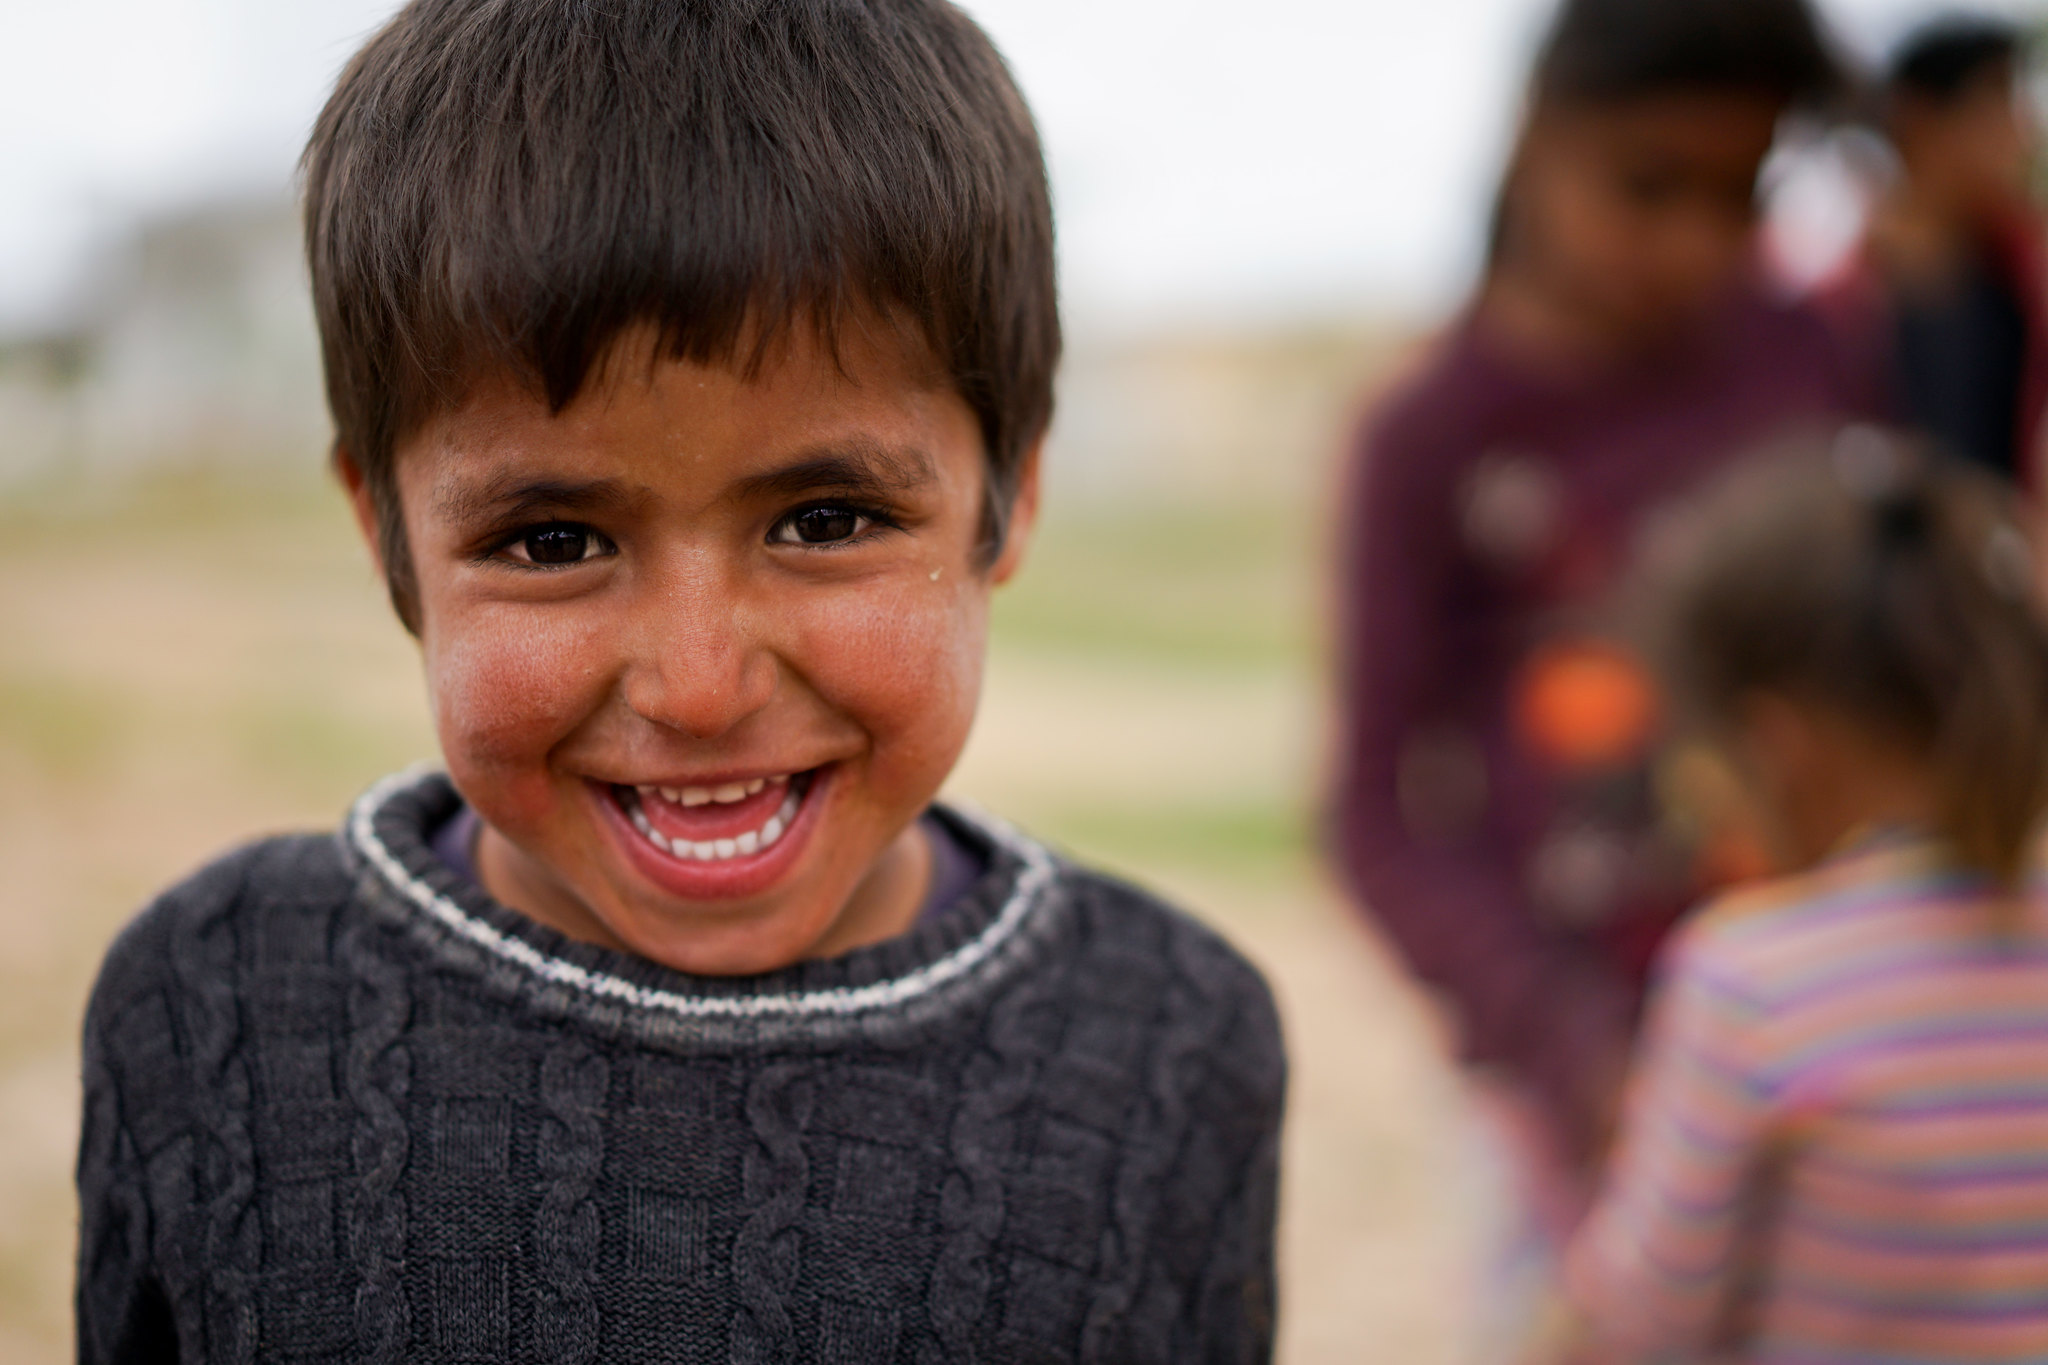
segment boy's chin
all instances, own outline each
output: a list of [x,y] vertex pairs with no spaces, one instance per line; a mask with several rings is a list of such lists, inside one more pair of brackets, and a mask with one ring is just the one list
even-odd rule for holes
[[[843,952],[877,937],[857,930],[870,917],[858,907],[866,874],[843,877],[851,831],[845,828],[844,784],[836,764],[796,775],[781,800],[767,792],[757,812],[733,811],[722,840],[669,840],[661,827],[675,830],[679,821],[635,809],[632,790],[588,783],[608,847],[599,856],[613,864],[608,879],[618,896],[601,920],[618,947],[681,972],[705,976],[756,975]],[[754,833],[750,852],[739,835]]]
[[751,977],[781,971],[808,960],[833,955],[821,947],[835,922],[831,909],[808,898],[792,898],[763,913],[739,914],[713,908],[663,912],[659,907],[636,906],[625,909],[619,922],[610,925],[617,949],[686,976],[708,978]]

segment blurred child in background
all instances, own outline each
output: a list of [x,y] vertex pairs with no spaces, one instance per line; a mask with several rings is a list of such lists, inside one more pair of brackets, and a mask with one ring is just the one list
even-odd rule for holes
[[1881,93],[1884,130],[1898,157],[1898,179],[1873,216],[1869,254],[1891,310],[1896,414],[1949,448],[2029,487],[2035,485],[2036,443],[2048,394],[2048,274],[2044,274],[2042,223],[2029,194],[2035,134],[2019,91],[2024,43],[2019,29],[1999,19],[1953,16],[1927,24],[1904,42],[1891,62]]
[[[1646,760],[1659,706],[1645,672],[1598,632],[1599,611],[1647,518],[1719,468],[1727,453],[1787,426],[1829,424],[1868,405],[1876,388],[1814,314],[1784,301],[1761,279],[1756,241],[1758,171],[1788,110],[1825,98],[1838,82],[1828,47],[1805,0],[1563,0],[1535,66],[1524,124],[1499,197],[1490,262],[1475,299],[1426,362],[1374,415],[1357,443],[1343,563],[1343,738],[1331,833],[1343,873],[1417,975],[1448,998],[1505,1156],[1512,1228],[1489,1234],[1512,1258],[1495,1275],[1541,1277],[1578,1213],[1613,1116],[1650,955],[1699,880],[1657,827]],[[1512,1291],[1493,1282],[1485,1297],[1510,1321]]]
[[2048,912],[2031,847],[2048,795],[2048,638],[2031,583],[2028,549],[1993,479],[1963,466],[1919,468],[1902,448],[1866,429],[1841,438],[1834,454],[1744,473],[1692,528],[1691,547],[1658,599],[1671,681],[1744,772],[1790,876],[1726,897],[1691,921],[1670,946],[1609,1182],[1572,1253],[1571,1282],[1604,1361],[1688,1360],[1965,1362],[2048,1358]]

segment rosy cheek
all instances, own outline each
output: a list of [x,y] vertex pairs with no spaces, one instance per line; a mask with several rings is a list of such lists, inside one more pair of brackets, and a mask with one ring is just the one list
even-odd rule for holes
[[887,595],[863,595],[818,613],[807,625],[804,651],[812,661],[805,669],[813,686],[837,709],[853,716],[874,740],[877,776],[898,776],[906,782],[924,781],[935,766],[941,779],[966,738],[980,690],[987,588],[976,580],[954,585],[919,582]]
[[426,640],[426,666],[443,753],[459,782],[467,776],[485,777],[501,795],[521,805],[542,800],[551,777],[548,762],[553,750],[601,706],[609,671],[593,653],[600,648],[601,634],[575,623],[521,610],[485,611],[469,616],[448,629],[437,629],[430,619]]

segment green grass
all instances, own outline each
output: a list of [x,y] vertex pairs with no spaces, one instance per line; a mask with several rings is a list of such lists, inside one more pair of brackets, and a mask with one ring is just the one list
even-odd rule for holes
[[144,542],[204,552],[203,534],[208,527],[277,523],[299,525],[346,520],[346,507],[337,484],[316,463],[290,462],[259,468],[161,465],[126,474],[113,472],[64,475],[0,486],[0,532],[7,534],[9,550],[37,539],[53,539],[82,532],[93,537],[142,538]]
[[1293,510],[1269,507],[1237,510],[1154,504],[1117,512],[1054,510],[1042,528],[1021,575],[996,598],[994,625],[997,642],[1021,648],[1190,668],[1236,670],[1299,665],[1312,650],[1316,529]]
[[1034,831],[1089,862],[1136,869],[1173,869],[1264,881],[1304,874],[1313,856],[1308,812],[1283,802],[1164,801],[1157,804],[1078,804],[1047,809],[1034,822]]
[[0,751],[18,754],[41,781],[78,781],[100,774],[128,740],[134,718],[120,693],[69,678],[9,669],[0,675]]
[[406,736],[321,704],[266,698],[252,706],[238,708],[223,720],[239,763],[252,770],[267,770],[306,798],[334,790],[337,782],[357,781],[362,772],[395,770],[408,766],[420,757]]

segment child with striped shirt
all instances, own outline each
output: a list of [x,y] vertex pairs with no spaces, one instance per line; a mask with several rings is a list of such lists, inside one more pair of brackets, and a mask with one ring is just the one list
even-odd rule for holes
[[1986,479],[1927,463],[1887,437],[1860,430],[1815,453],[1746,472],[1702,511],[1657,578],[1662,656],[1676,688],[1744,775],[1789,874],[1711,905],[1674,938],[1637,1062],[1624,1124],[1603,1192],[1572,1250],[1569,1275],[1585,1361],[1958,1362],[2048,1359],[2048,901],[2031,873],[2033,836],[2048,798],[2048,638],[2033,590],[2027,544]]

